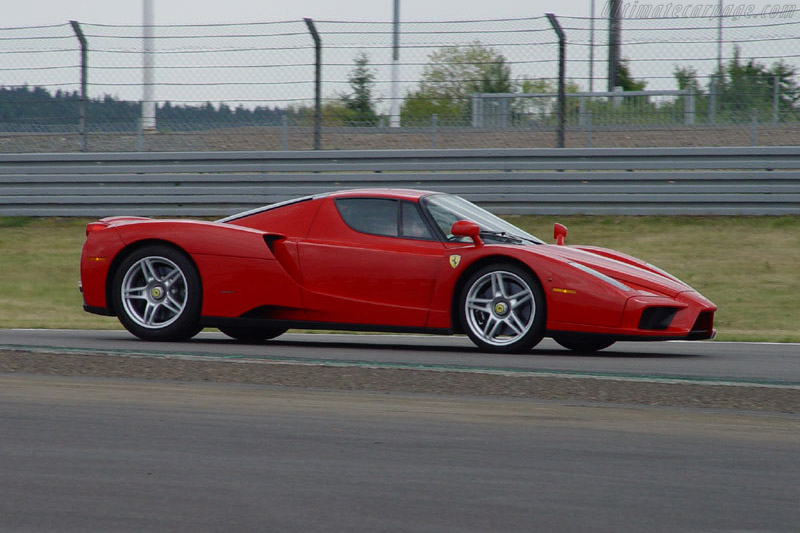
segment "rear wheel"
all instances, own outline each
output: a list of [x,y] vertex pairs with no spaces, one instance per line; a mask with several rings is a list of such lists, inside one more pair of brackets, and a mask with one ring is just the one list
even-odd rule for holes
[[122,325],[136,336],[146,340],[163,341],[176,341],[191,338],[201,330],[199,323],[202,294],[201,282],[196,268],[183,252],[165,245],[150,245],[136,250],[124,259],[117,270],[112,283],[112,302]]
[[542,339],[545,325],[545,301],[539,283],[531,273],[524,269],[514,265],[501,263],[486,266],[473,273],[464,285],[459,302],[459,318],[464,329],[472,341],[483,351],[499,353],[516,353],[528,351]]
[[603,337],[592,337],[580,338],[565,336],[554,336],[553,339],[563,347],[576,352],[583,353],[589,353],[599,351],[612,345],[616,342]]
[[272,327],[266,327],[262,328],[241,326],[228,326],[219,328],[222,333],[236,340],[244,342],[259,342],[275,338],[286,332],[288,328]]

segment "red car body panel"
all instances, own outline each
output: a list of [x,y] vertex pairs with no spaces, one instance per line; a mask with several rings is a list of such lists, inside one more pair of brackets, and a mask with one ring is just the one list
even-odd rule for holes
[[[342,327],[441,332],[460,332],[453,303],[467,274],[480,265],[498,261],[514,262],[533,272],[541,284],[546,300],[546,328],[549,333],[566,332],[610,335],[617,339],[711,338],[715,306],[684,283],[635,258],[605,248],[549,245],[483,244],[381,236],[358,232],[345,223],[335,203],[337,198],[378,197],[416,203],[431,192],[423,191],[371,189],[334,193],[245,214],[219,222],[112,217],[89,225],[81,260],[81,278],[85,307],[92,312],[113,314],[108,297],[115,266],[132,248],[159,241],[183,250],[195,264],[202,281],[202,314],[204,325],[215,325],[215,321],[241,318],[280,321],[296,326],[326,324],[330,327]],[[674,314],[667,328],[651,329],[643,327],[645,310],[663,308]],[[596,272],[618,281],[623,287],[602,280]]]

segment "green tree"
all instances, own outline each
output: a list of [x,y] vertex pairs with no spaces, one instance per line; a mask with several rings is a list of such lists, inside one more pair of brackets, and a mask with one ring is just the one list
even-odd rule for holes
[[430,54],[417,89],[408,93],[401,107],[401,117],[404,122],[427,121],[435,114],[451,123],[470,122],[472,94],[477,93],[509,93],[513,91],[513,84],[511,80],[511,70],[504,56],[490,47],[485,46],[477,41],[468,45],[459,47],[444,47]]
[[[754,110],[758,115],[759,120],[772,120],[774,108],[774,99],[775,83],[778,83],[778,115],[784,120],[797,118],[800,95],[800,88],[795,80],[796,70],[780,60],[768,67],[751,58],[745,62],[741,57],[741,50],[737,47],[734,51],[734,56],[724,65],[721,74],[718,70],[715,75],[716,88],[711,78],[706,87],[702,86],[698,80],[697,71],[691,67],[676,67],[673,73],[679,89],[693,89],[695,93],[696,120],[702,121],[708,114],[711,103],[710,93],[714,93],[717,121],[726,122],[747,122],[751,120]],[[676,101],[676,109],[682,109],[682,98]]]
[[[518,84],[521,93],[536,94],[545,94],[554,95],[553,97],[519,98],[515,99],[512,107],[515,117],[515,123],[520,124],[531,122],[540,122],[544,120],[555,123],[558,111],[557,106],[558,81],[553,79],[539,78],[534,79],[524,78]],[[580,105],[577,98],[567,98],[567,117],[575,115]],[[575,81],[567,80],[565,89],[566,93],[576,93],[580,91],[579,85]]]
[[679,90],[693,89],[697,95],[703,92],[700,86],[700,84],[697,78],[697,70],[692,67],[678,67],[676,66],[673,72],[673,76],[675,77]]
[[637,80],[633,78],[631,74],[628,60],[621,60],[619,63],[617,73],[617,82],[618,86],[622,87],[623,91],[644,91],[647,82],[644,80]]
[[800,97],[800,91],[794,79],[797,70],[780,61],[775,63],[769,68],[752,58],[744,62],[741,57],[741,50],[736,46],[733,57],[726,66],[718,89],[720,112],[736,122],[749,120],[753,111],[763,115],[771,115],[776,80],[778,84],[779,100],[778,98],[779,113],[782,115],[796,111],[795,105]]
[[[693,92],[694,96],[694,120],[695,124],[703,123],[708,121],[709,98],[699,81],[697,75],[697,70],[692,67],[680,67],[676,66],[673,71],[673,75],[676,81],[679,90],[689,90]],[[662,103],[659,107],[659,111],[665,116],[673,116],[679,122],[686,108],[686,100],[687,96],[681,96],[673,102]]]
[[369,59],[366,53],[362,51],[355,59],[355,66],[350,73],[348,80],[351,87],[352,93],[341,97],[344,107],[351,112],[348,117],[351,121],[356,122],[360,125],[375,125],[378,121],[373,94],[375,75],[374,71],[369,68]]

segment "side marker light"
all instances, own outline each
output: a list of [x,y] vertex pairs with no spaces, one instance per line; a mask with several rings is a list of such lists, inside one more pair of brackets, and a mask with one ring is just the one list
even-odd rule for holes
[[555,292],[565,294],[576,294],[576,291],[571,289],[556,288],[552,288],[553,292]]

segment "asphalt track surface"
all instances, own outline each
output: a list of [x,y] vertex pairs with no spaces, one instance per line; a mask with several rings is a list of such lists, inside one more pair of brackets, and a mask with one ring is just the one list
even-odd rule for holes
[[498,355],[481,353],[464,337],[392,335],[307,334],[289,333],[263,344],[244,344],[235,342],[217,332],[205,331],[187,343],[159,343],[142,341],[123,331],[35,330],[0,330],[0,348],[78,351],[90,353],[132,354],[223,359],[252,359],[268,361],[447,370],[502,371],[518,373],[601,376],[635,379],[674,379],[692,381],[708,381],[800,387],[800,344],[699,342],[624,342],[592,355],[572,354],[547,338],[529,354]]
[[41,376],[0,375],[0,473],[0,531],[349,531],[491,532],[542,531],[645,532],[798,531],[800,420],[795,416],[697,410],[567,405],[523,400],[280,389],[241,385]]
[[[0,531],[352,531],[491,532],[498,531],[797,532],[800,521],[800,416],[792,414],[422,394],[339,391],[237,384],[19,374],[0,374]],[[571,356],[548,341],[526,356],[481,355],[463,338],[411,336],[289,334],[264,345],[237,344],[209,332],[188,343],[158,344],[141,342],[120,331],[42,331],[0,330],[0,348],[47,353],[87,353],[233,362],[241,360],[377,368],[432,368],[462,372],[538,373],[563,376],[600,375],[616,380],[670,380],[732,384],[727,388],[796,388],[800,382],[798,345],[711,343],[622,344],[595,356]]]

